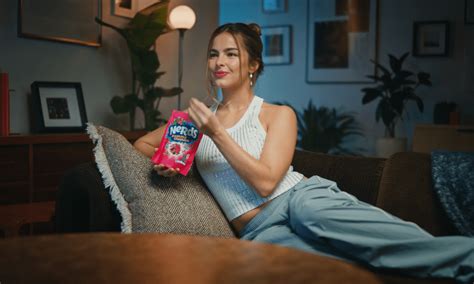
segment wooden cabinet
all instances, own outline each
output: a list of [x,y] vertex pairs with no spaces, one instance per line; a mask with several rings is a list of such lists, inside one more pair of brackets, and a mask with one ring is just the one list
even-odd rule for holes
[[430,153],[434,150],[465,151],[474,151],[474,125],[468,125],[459,126],[453,125],[440,125],[418,124],[415,128],[413,140],[413,151],[416,152]]
[[[3,223],[14,224],[15,209],[20,217],[19,223],[26,222],[20,218],[24,210],[30,210],[27,216],[33,216],[25,219],[34,219],[34,214],[30,212],[33,208],[44,208],[54,206],[57,188],[65,171],[82,163],[93,161],[93,145],[87,134],[50,134],[46,135],[24,135],[0,137],[0,212],[4,212],[6,216],[0,218],[0,228]],[[145,133],[144,131],[122,132],[129,141],[133,142]],[[29,233],[35,233],[33,229],[29,228]],[[33,203],[40,206],[26,206]],[[5,211],[8,212],[8,220],[2,220],[7,218]],[[43,214],[39,211],[38,216]]]

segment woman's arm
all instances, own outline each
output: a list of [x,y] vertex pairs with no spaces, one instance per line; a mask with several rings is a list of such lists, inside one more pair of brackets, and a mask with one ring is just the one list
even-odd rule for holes
[[133,145],[135,148],[146,156],[151,158],[155,152],[155,149],[159,147],[162,137],[166,129],[166,125],[164,125],[146,134],[135,141]]
[[[166,124],[157,129],[141,137],[134,143],[134,147],[139,151],[150,158],[154,155],[155,151],[159,146],[162,138],[166,130]],[[171,168],[168,168],[160,164],[161,165],[154,165],[154,169],[159,175],[167,177],[171,177],[175,176],[179,171]]]
[[260,196],[264,197],[268,196],[272,193],[287,171],[291,163],[296,145],[297,135],[296,117],[292,109],[286,106],[271,106],[269,110],[264,112],[264,119],[267,125],[267,133],[260,159],[256,159],[238,145],[219,122],[216,116],[202,103],[195,99],[191,99],[190,104],[189,113],[191,117],[202,131],[211,138],[217,147],[232,167],[239,175],[242,179],[255,189]]

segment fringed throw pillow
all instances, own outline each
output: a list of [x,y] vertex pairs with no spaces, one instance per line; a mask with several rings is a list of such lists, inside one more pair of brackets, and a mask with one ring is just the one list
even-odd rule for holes
[[109,188],[111,197],[116,204],[122,218],[121,231],[126,233],[135,232],[153,232],[200,235],[208,236],[231,237],[235,236],[229,224],[218,205],[208,191],[194,167],[187,176],[178,175],[171,178],[161,177],[154,172],[151,161],[135,149],[124,136],[105,127],[93,125],[89,123],[87,131],[95,145],[94,151],[95,159],[103,180],[105,187]]

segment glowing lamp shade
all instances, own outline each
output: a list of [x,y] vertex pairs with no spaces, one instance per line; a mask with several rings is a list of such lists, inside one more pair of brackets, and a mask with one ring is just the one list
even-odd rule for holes
[[189,7],[185,5],[179,5],[172,9],[169,15],[168,22],[171,28],[174,29],[191,29],[194,25],[196,20],[196,16],[193,10]]

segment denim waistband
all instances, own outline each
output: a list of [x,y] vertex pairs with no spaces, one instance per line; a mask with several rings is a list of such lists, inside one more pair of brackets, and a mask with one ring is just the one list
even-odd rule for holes
[[302,180],[293,187],[279,196],[272,200],[252,219],[245,225],[239,233],[240,238],[241,237],[253,231],[265,221],[283,202],[287,202],[294,192],[306,188],[325,188],[334,192],[340,192],[335,182],[331,181],[315,175],[309,178],[306,178]]
[[254,230],[275,211],[282,203],[287,201],[290,196],[292,192],[301,188],[308,184],[319,182],[317,176],[312,176],[310,179],[306,178],[302,180],[293,187],[288,190],[282,194],[272,200],[254,217],[245,225],[239,233],[240,238],[245,235]]
[[245,225],[239,233],[239,237],[241,237],[254,230],[265,220],[274,212],[276,208],[278,208],[280,204],[286,200],[288,195],[289,197],[291,190],[292,192],[294,187],[293,187],[270,201],[264,208]]

